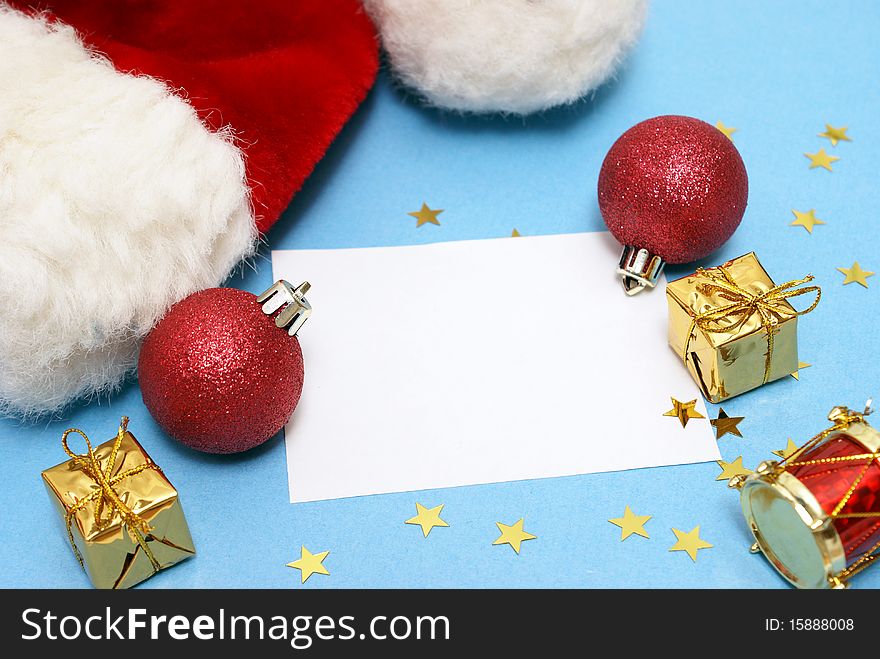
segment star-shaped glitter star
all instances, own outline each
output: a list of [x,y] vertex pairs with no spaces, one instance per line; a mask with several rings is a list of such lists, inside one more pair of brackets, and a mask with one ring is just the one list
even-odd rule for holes
[[536,539],[536,536],[524,531],[524,519],[522,518],[514,524],[509,526],[496,521],[496,524],[501,534],[493,543],[493,545],[509,544],[518,555],[520,552],[521,543],[528,540]]
[[444,211],[441,209],[430,209],[426,203],[423,203],[421,209],[418,211],[406,213],[410,216],[417,218],[417,228],[425,224],[429,223],[440,226],[440,222],[436,217]]
[[792,439],[788,437],[786,447],[780,450],[774,450],[772,453],[783,459],[787,459],[797,451],[798,447]]
[[829,171],[833,171],[831,165],[834,162],[840,159],[839,157],[829,155],[825,151],[823,147],[816,153],[804,153],[805,157],[809,158],[811,162],[809,168],[812,169],[819,167],[821,167]]
[[301,546],[301,555],[299,559],[287,564],[287,566],[301,571],[301,575],[302,583],[305,583],[312,574],[316,574],[330,575],[329,571],[322,564],[324,559],[328,556],[330,552],[326,551],[315,554],[312,554],[305,546]]
[[435,527],[447,527],[450,525],[439,517],[444,506],[443,503],[431,509],[425,508],[421,503],[416,503],[417,515],[405,521],[405,524],[418,525],[421,527],[424,537],[427,537],[431,530]]
[[828,138],[832,146],[837,146],[838,142],[843,141],[851,142],[852,140],[847,134],[848,127],[844,126],[839,128],[835,128],[826,123],[825,125],[826,129],[825,132],[818,134],[819,137]]
[[705,541],[699,536],[700,526],[696,526],[691,531],[686,533],[673,527],[672,530],[676,537],[676,542],[668,551],[685,551],[695,563],[698,550],[712,548],[713,545]]
[[739,456],[731,462],[726,462],[722,460],[716,460],[717,464],[722,468],[722,472],[716,479],[716,481],[724,480],[728,480],[736,476],[741,475],[745,476],[754,473],[753,471],[744,467],[742,456]]
[[734,127],[727,126],[720,120],[716,122],[715,127],[721,132],[729,139],[733,142],[733,133],[737,131],[738,129]]
[[868,287],[867,281],[867,277],[873,276],[876,272],[862,270],[862,269],[857,261],[853,263],[852,268],[842,268],[838,267],[837,270],[845,275],[845,279],[843,283],[845,285],[855,282],[866,288]]
[[790,374],[795,380],[799,380],[799,370],[811,367],[812,365],[808,363],[799,361],[798,364],[798,370],[797,370]]
[[643,525],[650,520],[652,516],[642,516],[634,514],[628,505],[626,505],[623,517],[610,519],[607,521],[621,528],[621,542],[633,534],[641,536],[645,538],[650,538]]
[[801,226],[806,229],[808,233],[812,233],[814,226],[827,224],[825,222],[815,216],[815,210],[811,209],[807,212],[803,212],[792,209],[792,213],[796,216],[796,221],[791,222],[789,226]]
[[710,420],[710,424],[715,428],[716,436],[716,440],[721,438],[727,434],[731,434],[738,437],[742,437],[741,431],[737,427],[739,423],[743,421],[745,417],[729,417],[723,408],[719,408],[719,414],[717,419]]
[[678,418],[683,428],[686,427],[687,423],[690,419],[698,419],[707,418],[695,410],[696,399],[685,403],[671,397],[673,408],[663,414],[663,416],[675,417]]

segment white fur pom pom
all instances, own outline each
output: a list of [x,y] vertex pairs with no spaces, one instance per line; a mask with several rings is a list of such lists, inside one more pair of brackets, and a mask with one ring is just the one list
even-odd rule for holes
[[122,74],[81,45],[72,29],[0,7],[0,317],[0,412],[29,415],[55,410],[77,397],[112,389],[135,364],[140,340],[170,305],[195,290],[219,284],[240,259],[252,253],[256,237],[241,154],[228,137],[208,131],[191,107],[154,79]]
[[606,80],[640,33],[646,12],[647,0],[364,0],[365,7],[377,26],[394,72],[405,84],[419,91],[432,103],[442,108],[478,112],[496,111],[523,114],[578,100]]

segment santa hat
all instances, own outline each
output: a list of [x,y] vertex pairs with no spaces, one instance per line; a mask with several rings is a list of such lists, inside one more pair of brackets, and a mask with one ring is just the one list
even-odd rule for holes
[[73,398],[102,391],[117,384],[135,364],[140,340],[172,303],[197,290],[219,284],[239,261],[253,254],[258,235],[271,227],[373,83],[377,66],[377,46],[372,24],[356,0],[263,0],[247,3],[219,3],[203,0],[47,2],[32,10],[33,0],[0,0],[0,255],[0,412],[33,413],[58,409]]
[[[269,229],[372,85],[378,64],[374,28],[358,0],[267,0],[217,3],[211,0],[43,0],[37,11],[30,0],[0,0],[0,275],[0,413],[32,414],[56,410],[75,398],[113,389],[135,365],[141,339],[172,304],[195,291],[219,284],[237,263],[253,254],[258,236]],[[605,80],[640,33],[647,0],[365,0],[397,78],[432,104],[457,111],[527,113],[580,99]]]

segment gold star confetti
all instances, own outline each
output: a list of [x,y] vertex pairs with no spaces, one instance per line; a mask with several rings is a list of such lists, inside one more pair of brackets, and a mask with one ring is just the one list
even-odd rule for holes
[[668,551],[685,551],[695,563],[698,550],[712,548],[713,545],[705,541],[699,536],[700,526],[696,526],[691,531],[686,533],[675,528],[671,528],[676,537],[676,542]]
[[799,361],[798,364],[798,370],[790,374],[795,380],[799,380],[799,370],[811,367],[812,365],[808,363]]
[[723,408],[719,408],[719,414],[717,419],[710,420],[710,424],[715,428],[716,436],[716,440],[721,438],[727,434],[731,434],[738,437],[742,437],[741,431],[737,427],[740,422],[744,420],[744,417],[729,417]]
[[645,538],[650,538],[643,525],[650,520],[652,516],[642,516],[634,514],[628,505],[625,508],[623,517],[610,519],[607,521],[621,528],[621,542],[633,534],[641,536]]
[[739,456],[731,462],[726,462],[722,460],[716,460],[717,464],[722,468],[722,472],[716,479],[716,481],[727,480],[739,475],[748,475],[754,473],[752,470],[745,468],[742,462],[742,456]]
[[818,134],[818,136],[829,139],[832,146],[837,146],[838,142],[841,141],[852,142],[851,138],[846,134],[848,127],[844,126],[840,128],[835,128],[826,123],[825,125],[826,129],[825,132]]
[[716,122],[715,127],[721,132],[729,139],[733,142],[733,133],[739,129],[727,126],[720,120]]
[[512,230],[511,237],[521,237],[521,235],[517,228],[515,228]]
[[493,543],[493,545],[509,544],[517,554],[519,554],[521,543],[528,540],[536,539],[536,536],[524,531],[524,519],[522,518],[514,524],[509,526],[496,521],[496,524],[501,534]]
[[826,224],[825,222],[815,216],[815,210],[811,209],[806,213],[792,209],[792,213],[796,216],[796,221],[791,222],[789,226],[801,226],[807,230],[807,232],[811,234],[815,225],[822,225]]
[[322,564],[324,559],[328,556],[330,552],[326,551],[315,554],[312,554],[305,546],[301,546],[301,557],[293,562],[287,564],[287,566],[301,571],[301,575],[302,583],[305,583],[312,574],[316,574],[330,575],[329,571]]
[[876,272],[862,270],[862,269],[857,261],[853,263],[852,268],[842,268],[838,267],[837,270],[845,275],[844,285],[855,282],[868,289],[867,277],[873,276]]
[[695,410],[696,399],[685,403],[671,397],[673,408],[663,414],[663,416],[675,417],[678,418],[683,428],[685,427],[690,419],[698,419],[707,418]]
[[431,509],[425,508],[421,503],[416,503],[417,515],[405,521],[405,524],[417,525],[421,526],[424,537],[427,537],[431,530],[435,527],[447,527],[450,525],[439,517],[445,504],[441,504]]
[[813,154],[809,153],[804,153],[805,157],[809,158],[811,162],[809,168],[812,169],[821,167],[829,171],[833,171],[830,164],[840,159],[839,157],[828,155],[823,148],[817,152]]
[[445,212],[441,209],[437,209],[433,210],[429,208],[427,204],[423,202],[421,209],[418,211],[406,213],[410,216],[417,218],[417,228],[425,224],[429,223],[440,226],[440,223],[437,217],[440,213]]
[[797,451],[798,447],[792,439],[788,437],[786,447],[780,450],[773,451],[773,455],[774,454],[783,459],[787,459]]

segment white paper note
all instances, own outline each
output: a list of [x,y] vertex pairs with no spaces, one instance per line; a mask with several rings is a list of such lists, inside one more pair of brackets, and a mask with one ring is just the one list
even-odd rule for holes
[[299,335],[305,359],[305,387],[299,406],[285,430],[290,497],[295,502],[706,461],[720,458],[708,420],[691,420],[686,427],[663,413],[672,407],[670,395],[682,401],[697,399],[697,410],[707,415],[697,387],[667,344],[665,286],[627,298],[613,272],[619,249],[606,232],[497,239],[382,248],[272,251],[274,278],[313,284],[308,297],[315,311]]

